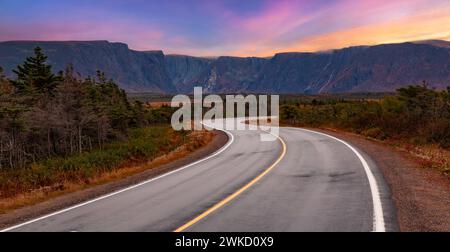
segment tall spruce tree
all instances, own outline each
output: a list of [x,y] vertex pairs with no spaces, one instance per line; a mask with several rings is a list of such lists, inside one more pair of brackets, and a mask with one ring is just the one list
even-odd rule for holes
[[12,70],[17,76],[17,80],[12,81],[12,83],[15,87],[18,92],[36,92],[41,93],[52,94],[54,90],[61,78],[53,74],[51,69],[51,65],[46,64],[47,58],[40,47],[36,47],[34,50],[34,56],[26,58],[25,62],[17,67],[17,70]]
[[10,83],[6,77],[3,71],[3,69],[4,68],[0,67],[0,96],[5,95],[3,94],[8,94],[12,93],[13,89],[12,85]]
[[6,76],[5,76],[3,68],[0,66],[0,82],[2,82],[6,80]]

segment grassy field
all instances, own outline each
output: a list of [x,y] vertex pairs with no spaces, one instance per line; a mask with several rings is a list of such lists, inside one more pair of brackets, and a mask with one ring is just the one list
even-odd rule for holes
[[[385,93],[353,93],[331,94],[319,94],[315,95],[297,94],[280,94],[280,101],[284,101],[288,102],[291,101],[295,101],[299,99],[306,100],[331,100],[329,99],[338,100],[343,100],[341,99],[350,100],[375,99],[380,99],[387,96],[395,94],[394,92],[390,93],[383,92]],[[173,95],[168,94],[146,93],[127,93],[127,97],[132,101],[139,101],[145,103],[170,103]],[[221,94],[222,98],[225,98],[225,94]],[[188,95],[193,98],[192,94]],[[247,95],[244,92],[243,95]],[[258,93],[254,95],[259,95]]]

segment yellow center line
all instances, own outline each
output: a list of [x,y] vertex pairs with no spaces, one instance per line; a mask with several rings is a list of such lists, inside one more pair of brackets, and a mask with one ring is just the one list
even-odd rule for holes
[[281,143],[282,147],[282,153],[274,163],[263,172],[251,181],[241,188],[216,204],[185,224],[173,231],[176,232],[181,232],[185,230],[191,226],[195,224],[212,213],[231,201],[252,186],[260,180],[272,170],[284,157],[286,153],[287,148],[285,142],[281,137],[275,135]]

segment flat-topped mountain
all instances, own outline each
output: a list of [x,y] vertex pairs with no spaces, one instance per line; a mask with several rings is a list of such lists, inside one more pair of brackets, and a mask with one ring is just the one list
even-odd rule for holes
[[307,93],[330,93],[353,92],[376,92],[393,91],[402,86],[413,84],[418,84],[425,80],[433,87],[442,88],[450,85],[450,49],[423,44],[404,43],[402,44],[391,44],[367,47],[354,47],[337,50],[327,53],[291,53],[277,54],[264,67],[258,79],[248,89],[263,92],[277,92],[288,93],[292,92]]
[[126,44],[120,43],[111,43],[107,41],[78,41],[56,42],[16,41],[0,43],[0,64],[5,70],[7,75],[11,75],[11,71],[27,57],[33,54],[33,49],[37,46],[41,47],[48,58],[48,63],[52,65],[54,71],[64,70],[68,64],[72,64],[75,70],[83,76],[95,76],[97,70],[105,71],[106,75],[119,83],[121,87],[128,91],[137,92],[143,91],[150,92],[176,92],[165,66],[165,57],[162,51],[139,52],[139,51],[130,50]]
[[0,65],[5,69],[8,76],[12,77],[12,70],[32,53],[33,47],[40,46],[49,57],[49,63],[53,65],[55,71],[64,69],[68,64],[72,64],[77,72],[84,76],[93,76],[97,70],[103,71],[118,82],[122,88],[130,92],[154,92],[173,93],[177,92],[188,93],[192,92],[194,86],[202,86],[206,92],[216,93],[239,92],[288,93],[309,93],[380,92],[393,91],[400,87],[412,84],[418,84],[425,80],[434,88],[444,88],[450,85],[450,42],[437,40],[419,42],[352,47],[324,52],[312,53],[280,53],[270,58],[245,57],[230,57],[206,58],[178,55],[164,55],[162,51],[153,51],[143,52],[130,50],[126,44],[103,41],[78,41],[56,42],[20,41],[0,42]]

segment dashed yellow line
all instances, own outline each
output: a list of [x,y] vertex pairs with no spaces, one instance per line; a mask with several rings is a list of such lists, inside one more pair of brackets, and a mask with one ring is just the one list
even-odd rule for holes
[[173,231],[176,232],[181,232],[185,230],[198,222],[212,213],[225,205],[231,201],[252,186],[260,180],[266,175],[282,160],[286,153],[287,148],[284,141],[280,136],[276,136],[282,145],[282,153],[274,163],[263,172],[251,181],[241,188],[216,204],[185,224]]

